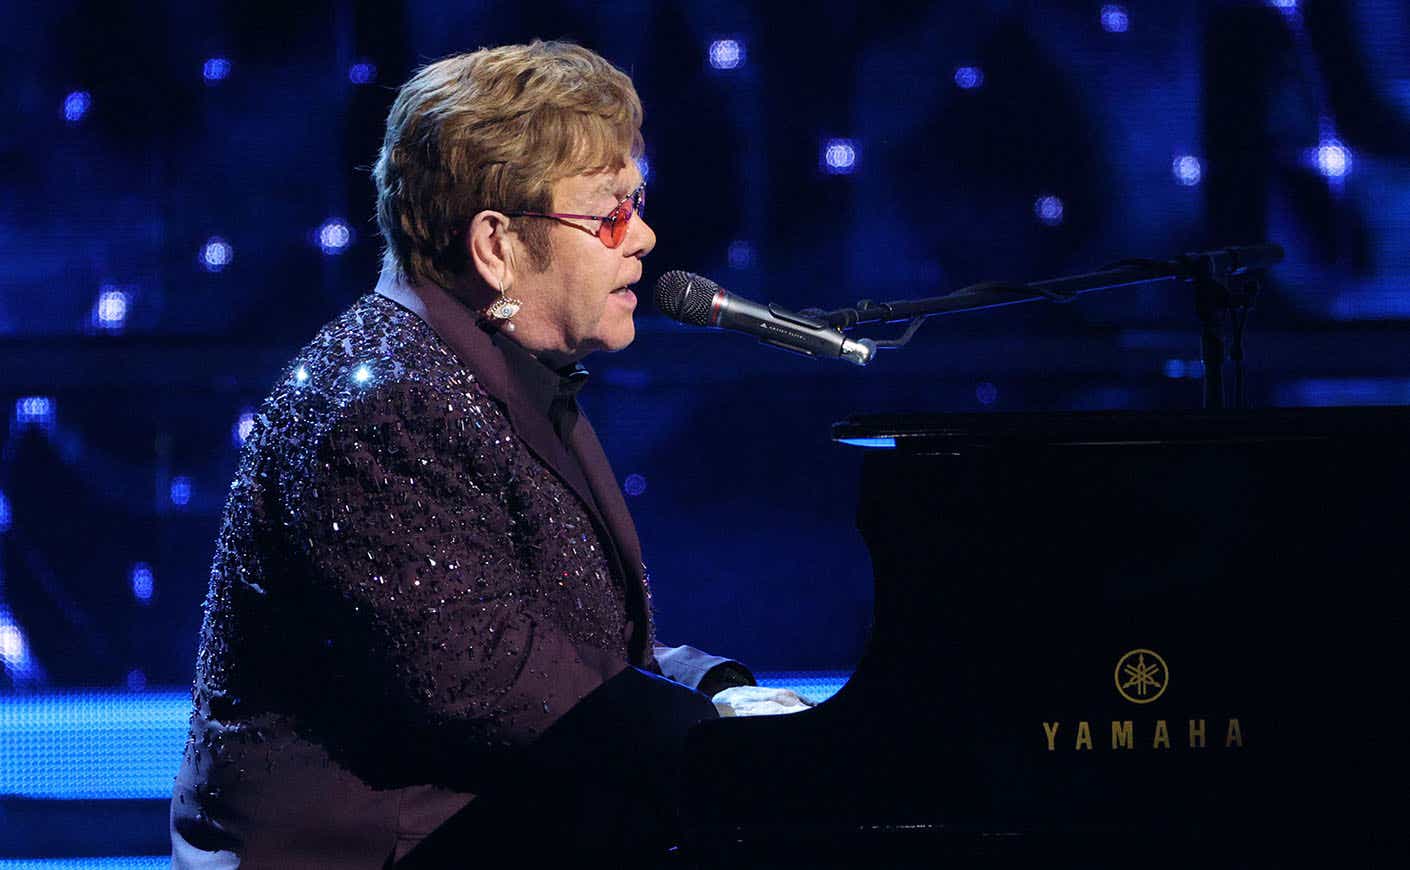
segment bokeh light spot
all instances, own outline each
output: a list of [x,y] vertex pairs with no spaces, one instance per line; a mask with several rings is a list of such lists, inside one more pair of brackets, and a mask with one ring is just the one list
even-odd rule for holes
[[348,74],[349,81],[356,85],[366,85],[375,82],[377,77],[377,68],[375,64],[364,60],[353,64],[349,67]]
[[318,245],[325,255],[338,255],[344,252],[353,242],[354,236],[352,229],[346,222],[339,218],[330,218],[321,225],[317,232]]
[[232,429],[232,442],[238,447],[243,445],[248,439],[254,427],[255,417],[253,410],[247,409],[240,413]]
[[1172,163],[1172,172],[1178,183],[1183,186],[1194,186],[1199,184],[1202,178],[1202,163],[1197,157],[1190,155],[1182,155],[1175,158]]
[[824,141],[822,151],[822,168],[831,175],[851,174],[855,169],[858,156],[858,147],[852,139],[834,138]]
[[1056,226],[1063,222],[1065,210],[1064,203],[1058,196],[1049,194],[1038,197],[1034,204],[1034,213],[1040,222],[1049,226]]
[[55,420],[55,403],[52,398],[40,396],[31,396],[18,399],[15,404],[14,419],[16,425],[20,427],[34,426],[47,429],[52,426]]
[[90,94],[86,91],[73,91],[66,96],[63,105],[63,116],[68,123],[77,123],[85,117],[91,107],[92,102]]
[[200,253],[200,259],[203,266],[207,271],[214,273],[220,272],[233,261],[234,251],[230,243],[218,236],[211,236],[203,246]]
[[130,576],[131,591],[136,600],[145,604],[152,599],[154,591],[154,574],[150,565],[144,562],[137,562],[132,568]]
[[93,312],[93,325],[101,329],[113,331],[120,330],[125,324],[131,300],[128,293],[120,289],[105,285],[100,291]]
[[710,43],[708,50],[709,65],[715,69],[725,71],[737,69],[744,64],[747,52],[744,45],[741,41],[734,39],[719,39]]
[[206,60],[203,65],[203,77],[206,82],[211,83],[223,81],[228,78],[231,70],[231,64],[228,59],[221,57],[213,57]]
[[1315,149],[1315,161],[1318,171],[1324,176],[1331,179],[1343,178],[1351,171],[1352,163],[1352,156],[1350,150],[1338,140],[1333,139],[1324,141]]
[[727,255],[729,265],[732,269],[741,270],[749,268],[754,262],[754,249],[752,244],[745,240],[736,240],[729,245]]
[[1130,16],[1125,7],[1117,4],[1108,4],[1101,7],[1100,18],[1102,28],[1109,33],[1124,33],[1128,31],[1130,26]]
[[973,66],[962,66],[957,68],[954,74],[954,82],[961,89],[969,90],[981,87],[984,81],[984,76],[981,68]]

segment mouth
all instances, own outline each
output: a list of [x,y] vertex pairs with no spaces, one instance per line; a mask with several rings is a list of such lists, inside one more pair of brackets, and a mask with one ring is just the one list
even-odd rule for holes
[[616,296],[630,297],[634,299],[635,295],[633,290],[634,286],[629,284],[612,290],[609,295]]

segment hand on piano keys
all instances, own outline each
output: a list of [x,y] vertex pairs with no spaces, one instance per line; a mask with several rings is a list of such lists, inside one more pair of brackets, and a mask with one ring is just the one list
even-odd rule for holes
[[721,717],[768,715],[780,715],[798,712],[814,706],[813,702],[789,689],[754,686],[735,686],[718,692],[711,699]]

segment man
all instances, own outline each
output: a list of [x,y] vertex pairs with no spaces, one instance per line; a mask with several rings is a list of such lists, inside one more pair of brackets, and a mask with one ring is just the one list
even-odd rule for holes
[[645,575],[631,518],[601,447],[574,399],[586,373],[576,363],[594,350],[620,351],[634,339],[635,285],[656,237],[642,215],[641,105],[628,77],[577,45],[535,42],[450,57],[420,70],[401,90],[391,110],[375,174],[378,222],[388,246],[380,283],[301,350],[260,410],[227,504],[207,597],[189,741],[171,805],[174,867],[276,866],[370,868],[468,863],[494,849],[586,848],[651,850],[671,841],[674,775],[684,729],[715,713],[706,693],[753,681],[740,665],[690,649],[655,648]]

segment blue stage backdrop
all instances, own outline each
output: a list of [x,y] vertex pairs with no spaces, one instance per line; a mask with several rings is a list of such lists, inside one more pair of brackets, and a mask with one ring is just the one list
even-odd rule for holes
[[[573,39],[599,51],[634,76],[644,102],[649,217],[659,236],[641,293],[666,269],[696,270],[741,295],[800,308],[938,295],[981,280],[1027,281],[1094,270],[1112,261],[1269,240],[1288,249],[1260,297],[1249,328],[1250,394],[1257,405],[1410,404],[1410,9],[1400,0],[918,3],[574,2],[57,2],[0,5],[0,89],[8,113],[0,143],[0,690],[47,723],[68,715],[100,721],[111,698],[151,696],[150,710],[175,711],[191,677],[213,537],[242,440],[278,369],[319,326],[372,287],[380,257],[369,174],[394,90],[418,65],[449,53],[536,37]],[[860,449],[829,443],[829,423],[859,412],[1196,408],[1200,400],[1197,326],[1190,296],[1166,285],[938,319],[866,369],[792,357],[736,336],[683,328],[642,306],[636,345],[588,362],[594,376],[583,397],[634,508],[654,582],[661,637],[736,655],[761,669],[847,670],[863,652],[872,602],[869,561],[852,524]],[[121,800],[122,783],[110,783],[84,798]]]

